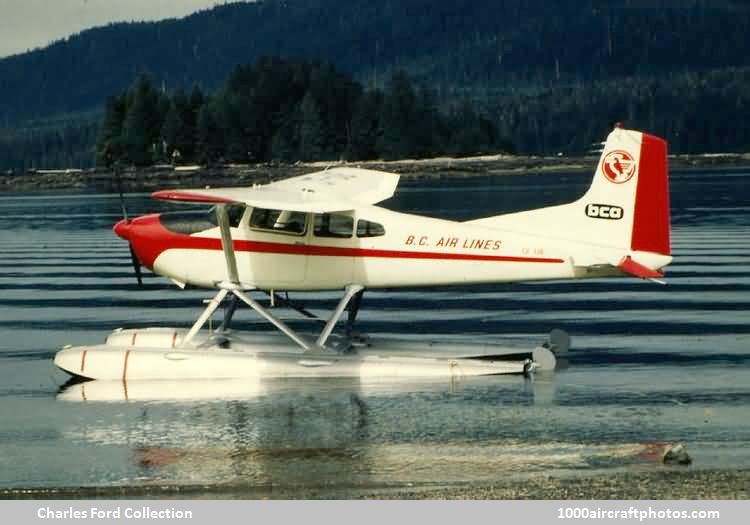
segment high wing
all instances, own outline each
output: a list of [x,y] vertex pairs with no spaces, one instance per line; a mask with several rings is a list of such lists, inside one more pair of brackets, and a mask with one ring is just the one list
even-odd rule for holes
[[225,204],[242,203],[255,207],[321,213],[351,210],[362,206],[375,204],[391,197],[394,193],[399,180],[399,175],[382,171],[345,167],[340,167],[295,177],[265,185],[242,188],[218,188],[156,191],[152,196],[158,199],[188,202]]

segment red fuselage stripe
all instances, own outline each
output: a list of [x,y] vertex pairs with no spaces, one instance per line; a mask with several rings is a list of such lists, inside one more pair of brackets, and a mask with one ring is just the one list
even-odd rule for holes
[[[542,258],[473,254],[412,251],[355,248],[289,244],[255,241],[235,240],[233,244],[235,251],[240,252],[314,256],[333,257],[359,257],[448,260],[500,261],[509,262],[555,263],[563,263],[563,259],[551,258]],[[178,246],[172,246],[168,248],[191,249],[222,250],[220,239],[190,237],[190,239],[200,239],[200,242],[182,244]]]

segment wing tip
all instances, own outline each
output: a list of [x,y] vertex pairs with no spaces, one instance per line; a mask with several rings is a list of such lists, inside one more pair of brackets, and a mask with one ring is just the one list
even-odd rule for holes
[[163,200],[184,202],[199,203],[230,204],[240,202],[229,198],[187,191],[175,190],[161,190],[152,193],[151,196],[156,199]]

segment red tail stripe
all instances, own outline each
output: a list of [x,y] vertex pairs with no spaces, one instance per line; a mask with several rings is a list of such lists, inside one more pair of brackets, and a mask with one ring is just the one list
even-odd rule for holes
[[631,249],[635,251],[647,251],[667,255],[671,253],[670,240],[670,227],[669,196],[667,168],[667,146],[665,141],[656,137],[644,133],[643,135],[638,173],[631,244]]

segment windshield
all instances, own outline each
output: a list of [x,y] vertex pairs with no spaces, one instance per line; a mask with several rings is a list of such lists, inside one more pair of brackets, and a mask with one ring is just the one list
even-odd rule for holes
[[[185,234],[192,234],[218,227],[218,224],[216,217],[215,207],[201,208],[162,213],[160,216],[160,222],[167,229],[176,233]],[[245,206],[241,204],[234,204],[226,206],[230,227],[238,227],[245,210]]]

